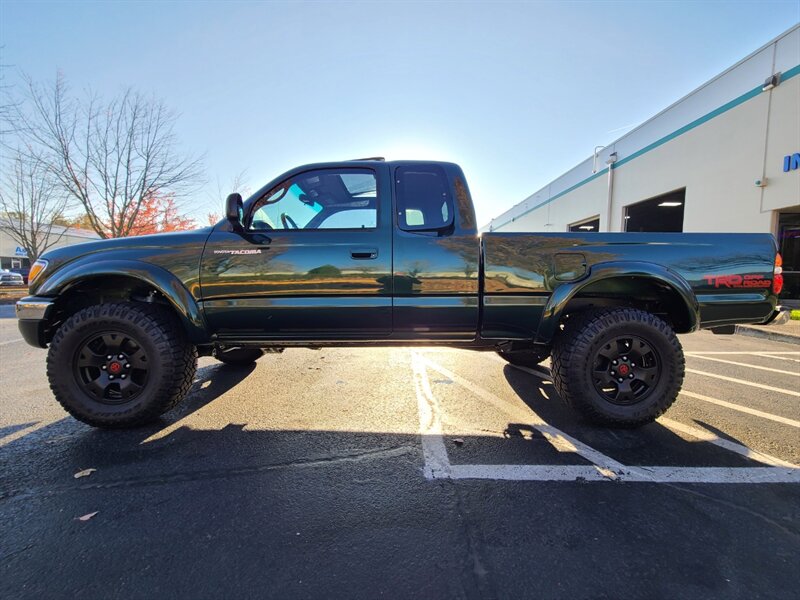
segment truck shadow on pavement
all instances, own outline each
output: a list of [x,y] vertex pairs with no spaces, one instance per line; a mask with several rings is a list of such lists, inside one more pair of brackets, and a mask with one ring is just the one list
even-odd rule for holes
[[[774,561],[774,554],[793,558],[799,534],[791,523],[797,504],[796,492],[773,499],[766,487],[750,486],[736,497],[747,511],[672,486],[484,481],[428,481],[422,477],[423,456],[419,432],[358,431],[368,425],[354,420],[347,431],[262,429],[225,421],[224,404],[219,415],[195,414],[223,397],[253,371],[213,364],[200,369],[186,403],[151,426],[121,431],[96,431],[67,417],[0,447],[0,540],[0,596],[5,597],[400,597],[720,597],[757,595],[767,580],[775,591],[796,589],[791,560]],[[629,464],[698,463],[697,455],[718,462],[714,446],[684,441],[659,423],[634,431],[609,431],[577,422],[546,382],[510,366],[503,372],[518,396],[549,424]],[[461,435],[458,445],[445,433],[445,444],[454,464],[473,451],[477,462],[493,444],[520,447],[518,461],[536,461],[529,423],[508,423],[506,440],[495,435]],[[72,479],[75,471],[96,468],[88,478]],[[756,513],[769,504],[770,521]],[[565,563],[580,576],[564,576]],[[671,510],[644,509],[666,504]],[[95,514],[83,523],[76,517]]]
[[[224,409],[210,420],[206,429],[191,420],[193,414],[218,400],[248,377],[256,367],[236,367],[214,364],[199,368],[191,392],[182,404],[153,424],[126,430],[105,430],[92,428],[67,417],[35,430],[1,447],[0,452],[9,458],[32,450],[44,466],[48,458],[80,468],[133,466],[151,461],[153,469],[162,458],[171,464],[201,456],[213,457],[209,462],[227,465],[255,461],[260,465],[287,464],[304,460],[324,460],[332,455],[350,456],[352,448],[356,455],[366,448],[381,448],[402,453],[412,447],[417,455],[419,434],[360,431],[356,422],[351,431],[277,430],[245,429],[247,423],[228,423]],[[762,465],[747,458],[706,442],[683,438],[658,422],[633,430],[603,428],[581,421],[559,398],[551,382],[510,366],[504,366],[504,375],[517,396],[535,413],[550,425],[625,465],[700,466],[742,467]],[[509,422],[501,438],[495,435],[480,436],[444,435],[449,460],[456,464],[574,464],[575,458],[556,451],[529,422]],[[695,421],[696,426],[727,440],[737,442],[736,438],[701,421]],[[0,440],[33,424],[26,423],[2,428]],[[453,444],[455,438],[463,439],[465,443]],[[336,449],[343,445],[347,449],[343,454]]]
[[[551,382],[507,364],[504,368],[505,378],[522,401],[549,424],[626,465],[677,466],[699,467],[704,466],[736,467],[763,466],[759,463],[704,441],[685,439],[658,421],[635,429],[616,429],[597,426],[582,420],[568,408],[559,396]],[[695,421],[695,426],[732,442],[743,443],[730,435],[722,432],[701,421]],[[539,366],[540,372],[549,374],[549,370]],[[510,428],[509,436],[515,432]],[[664,415],[669,417],[669,411]]]
[[[245,379],[255,369],[255,365],[246,367],[237,367],[215,364],[199,368],[188,396],[177,408],[167,413],[155,422],[138,428],[110,430],[94,428],[79,422],[69,416],[32,431],[0,447],[0,457],[12,457],[19,452],[31,450],[42,458],[56,454],[59,460],[69,457],[81,464],[88,464],[101,458],[105,461],[116,456],[129,456],[131,451],[139,449],[135,455],[139,458],[146,458],[140,447],[146,440],[176,424],[219,398]],[[11,425],[0,429],[0,440],[26,428],[36,426],[36,422]],[[5,490],[0,489],[0,498]],[[4,479],[0,472],[0,482]]]

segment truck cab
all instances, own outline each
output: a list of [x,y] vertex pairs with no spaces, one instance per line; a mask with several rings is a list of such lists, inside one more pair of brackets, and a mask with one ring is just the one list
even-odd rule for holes
[[479,320],[480,246],[473,206],[464,174],[457,165],[449,163],[368,160],[310,165],[294,169],[263,187],[243,204],[237,194],[228,199],[227,218],[215,227],[204,248],[200,274],[200,302],[211,334],[218,341],[275,340],[305,342],[377,340],[466,342],[476,339]]

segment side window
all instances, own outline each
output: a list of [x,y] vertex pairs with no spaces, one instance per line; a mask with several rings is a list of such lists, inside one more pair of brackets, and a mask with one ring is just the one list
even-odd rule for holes
[[289,179],[265,194],[253,207],[249,221],[249,230],[338,229],[356,229],[375,228],[377,224],[377,184],[374,172],[368,169],[327,169],[306,172]]
[[367,209],[354,209],[352,210],[345,210],[334,213],[322,221],[319,225],[318,229],[351,229],[376,228],[376,211]]
[[435,165],[400,166],[395,173],[398,214],[398,226],[402,229],[411,231],[418,230],[433,230],[445,228],[453,223],[453,208],[446,176],[443,169]]

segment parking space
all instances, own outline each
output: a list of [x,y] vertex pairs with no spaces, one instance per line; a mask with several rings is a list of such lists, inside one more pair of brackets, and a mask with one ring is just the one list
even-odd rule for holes
[[[338,597],[721,597],[793,597],[800,581],[795,562],[800,546],[800,464],[799,347],[738,336],[683,335],[689,373],[677,403],[654,424],[632,431],[594,427],[578,420],[557,398],[546,367],[520,370],[494,355],[436,348],[293,350],[263,358],[254,369],[231,369],[204,357],[189,400],[154,426],[124,431],[97,431],[72,420],[54,403],[44,376],[44,353],[15,340],[13,319],[0,319],[0,562],[0,594],[4,597]],[[74,479],[75,472],[97,468],[90,476]]]
[[[740,389],[737,395],[717,386],[716,394],[737,399],[735,403],[691,390],[709,391],[700,378],[763,390],[768,394],[794,396],[796,370],[784,370],[779,374],[769,371],[773,385],[727,374],[728,363],[713,362],[709,371],[688,368],[698,379],[689,378],[677,406],[653,424],[633,432],[599,429],[582,424],[557,401],[548,370],[513,367],[490,353],[479,356],[502,366],[476,378],[474,366],[465,376],[458,373],[459,354],[445,351],[419,351],[413,355],[425,449],[426,473],[429,477],[537,480],[572,480],[723,483],[800,483],[800,468],[791,460],[796,460],[797,419],[753,408],[773,403],[776,413],[797,414],[796,406],[766,402],[763,397],[752,403]],[[709,416],[709,412],[731,411],[745,417],[760,419],[772,437],[768,444],[750,434],[751,445],[734,437],[729,426],[721,430]],[[470,449],[457,436],[484,431],[500,436],[501,442]],[[463,411],[464,394],[468,395],[480,408]],[[458,439],[456,450],[448,452],[445,437]],[[505,463],[499,459],[513,449],[514,460]],[[769,454],[766,448],[780,447],[781,457]],[[785,358],[800,356],[795,350],[783,350]],[[692,354],[689,361],[692,365],[705,354]],[[738,361],[741,369],[753,364]]]

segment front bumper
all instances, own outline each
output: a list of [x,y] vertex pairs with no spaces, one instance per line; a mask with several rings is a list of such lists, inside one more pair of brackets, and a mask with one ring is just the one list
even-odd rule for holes
[[46,335],[49,322],[49,317],[53,309],[54,304],[53,299],[33,296],[30,296],[20,299],[16,304],[16,313],[18,320],[18,326],[23,339],[29,344],[36,347],[47,348],[47,339]]

